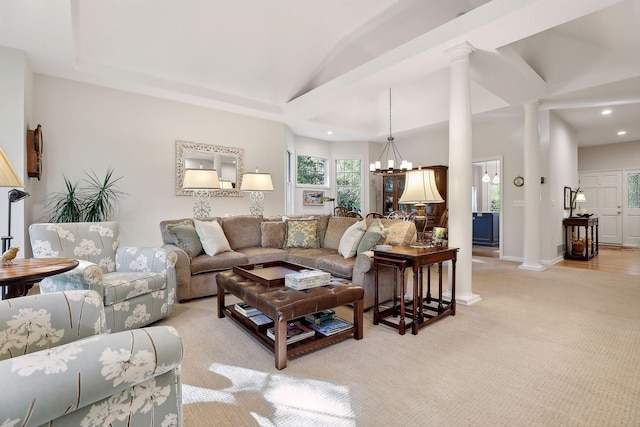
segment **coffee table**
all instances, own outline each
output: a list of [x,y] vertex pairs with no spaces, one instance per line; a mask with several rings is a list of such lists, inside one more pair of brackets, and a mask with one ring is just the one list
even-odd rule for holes
[[[324,345],[344,338],[351,335],[358,340],[363,339],[363,305],[364,289],[344,279],[332,278],[329,285],[298,291],[278,284],[280,278],[269,274],[259,275],[255,273],[279,270],[291,266],[291,264],[278,261],[260,264],[254,264],[237,268],[232,271],[220,273],[216,276],[217,285],[218,318],[228,317],[240,326],[261,344],[275,354],[275,368],[282,369],[286,368],[287,357],[317,348]],[[326,309],[335,308],[347,304],[353,304],[353,327],[330,336],[318,335],[287,345],[286,340],[286,327],[289,322]],[[275,340],[269,338],[261,328],[234,310],[233,305],[225,306],[225,292],[228,292],[254,307],[273,320]],[[247,270],[252,274],[242,274]]]
[[14,259],[12,263],[3,263],[0,267],[0,287],[2,287],[2,299],[6,298],[5,287],[10,286],[22,287],[20,294],[11,296],[24,296],[28,291],[31,285],[42,280],[43,278],[68,271],[78,266],[78,260],[69,258],[26,258],[24,259]]

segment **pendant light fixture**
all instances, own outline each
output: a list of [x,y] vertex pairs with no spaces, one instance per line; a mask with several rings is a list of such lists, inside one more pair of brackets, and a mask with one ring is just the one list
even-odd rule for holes
[[482,182],[487,183],[489,183],[491,180],[490,176],[488,175],[487,168],[487,162],[485,162],[485,170],[484,174],[482,178]]
[[[376,175],[381,175],[386,176],[395,174],[396,175],[402,175],[413,168],[412,163],[402,159],[402,158],[396,146],[392,135],[391,96],[391,87],[389,90],[389,136],[386,141],[388,141],[381,154],[378,160],[373,163],[370,163],[370,172]],[[399,165],[399,169],[395,167]],[[386,168],[382,169],[384,165]]]

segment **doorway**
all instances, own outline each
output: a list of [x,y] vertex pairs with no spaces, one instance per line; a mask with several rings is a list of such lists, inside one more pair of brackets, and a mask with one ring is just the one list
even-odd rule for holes
[[473,162],[472,183],[472,197],[473,247],[472,256],[478,256],[500,258],[501,224],[501,204],[502,176],[501,159],[489,159]]

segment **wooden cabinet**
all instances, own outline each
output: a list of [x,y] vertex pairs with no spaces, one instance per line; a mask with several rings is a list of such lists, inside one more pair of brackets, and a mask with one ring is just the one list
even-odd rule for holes
[[499,213],[495,212],[473,212],[473,245],[490,246],[494,247],[499,246]]
[[[382,176],[382,200],[383,202],[382,211],[385,215],[392,211],[401,210],[408,213],[414,210],[413,205],[399,204],[398,202],[404,190],[405,176],[403,175]],[[426,209],[428,220],[427,227],[437,224],[442,214],[447,207],[447,177],[448,167],[441,165],[423,167],[423,169],[430,169],[434,170],[437,189],[445,201],[442,203],[437,203],[427,204]]]

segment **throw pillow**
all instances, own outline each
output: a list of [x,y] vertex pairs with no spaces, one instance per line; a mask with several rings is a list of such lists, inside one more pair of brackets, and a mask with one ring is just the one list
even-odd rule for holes
[[175,237],[176,245],[186,252],[191,258],[195,257],[203,253],[203,248],[199,237],[194,226],[190,224],[178,223],[180,224],[172,224],[167,226],[167,231]]
[[302,219],[296,220],[286,219],[287,236],[285,244],[285,248],[318,248],[317,229],[317,219]]
[[285,242],[286,236],[286,226],[285,222],[281,221],[266,221],[261,223],[261,247],[283,248]]
[[217,221],[209,221],[205,222],[194,219],[195,228],[204,250],[207,255],[213,256],[220,253],[231,251],[231,248],[227,239],[220,225]]
[[345,259],[355,256],[360,242],[366,231],[366,220],[362,220],[355,223],[348,228],[343,235],[340,240],[338,251]]
[[377,219],[369,225],[358,246],[357,251],[358,255],[364,252],[372,250],[376,245],[381,244],[386,240],[387,235],[387,231],[384,227],[381,221]]

